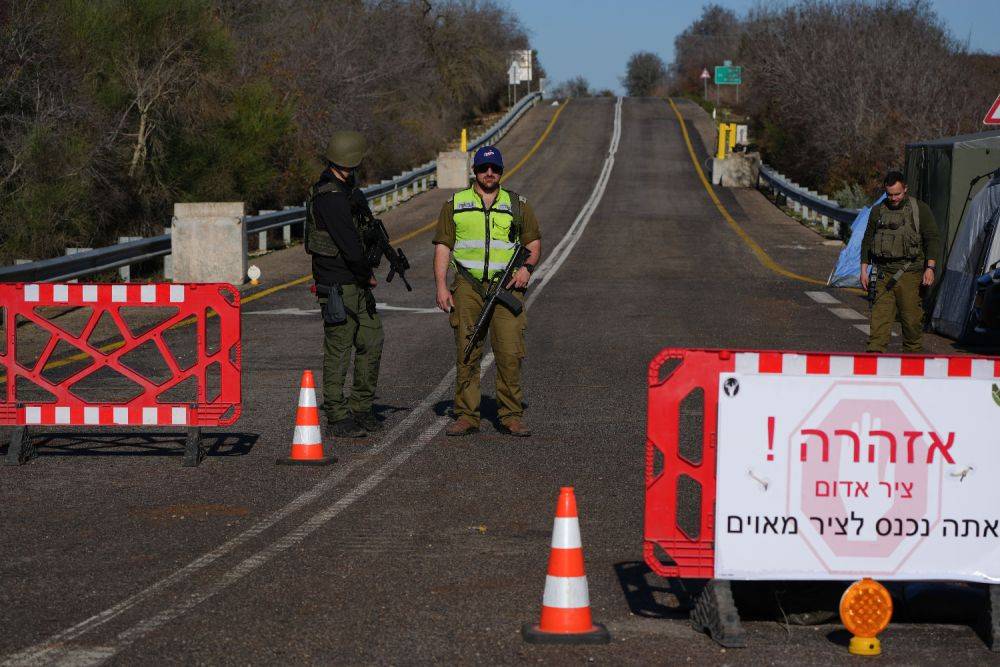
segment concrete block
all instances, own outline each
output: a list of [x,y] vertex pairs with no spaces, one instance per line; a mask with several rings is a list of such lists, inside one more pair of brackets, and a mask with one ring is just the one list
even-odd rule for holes
[[469,174],[470,168],[469,155],[461,150],[438,153],[437,162],[437,187],[444,189],[462,189],[468,187],[470,180]]
[[175,203],[171,237],[173,281],[178,282],[227,282],[238,286],[245,281],[247,268],[247,244],[244,221],[244,204],[240,202],[225,202],[221,203]]
[[724,187],[743,187],[750,188],[755,187],[758,180],[760,167],[760,153],[733,153],[723,159],[713,158],[712,179],[713,184],[720,185]]

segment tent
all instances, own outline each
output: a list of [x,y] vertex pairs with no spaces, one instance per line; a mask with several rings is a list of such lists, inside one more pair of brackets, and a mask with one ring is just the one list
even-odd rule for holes
[[970,189],[970,183],[978,176],[989,173],[1000,167],[1000,130],[989,131],[908,144],[905,151],[905,170],[909,194],[927,203],[935,216],[942,237],[942,256],[937,258],[937,264],[943,267],[958,230],[966,203],[986,182],[980,181]]
[[973,314],[973,305],[977,280],[995,268],[994,264],[1000,261],[1000,234],[997,229],[1000,218],[1000,168],[968,205],[967,210],[953,237],[953,241],[933,312],[931,326],[934,331],[959,340],[968,338],[976,324]]
[[884,200],[885,195],[881,194],[877,200],[870,205],[860,210],[851,225],[851,232],[847,245],[842,249],[837,262],[828,280],[828,285],[835,287],[860,287],[860,261],[861,245],[867,226],[869,215],[872,209]]

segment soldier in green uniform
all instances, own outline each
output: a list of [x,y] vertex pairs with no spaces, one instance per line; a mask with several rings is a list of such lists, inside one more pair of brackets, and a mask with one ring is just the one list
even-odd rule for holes
[[[365,248],[362,224],[363,212],[370,212],[363,192],[356,186],[355,173],[366,152],[366,141],[359,132],[338,131],[330,139],[326,157],[328,165],[311,189],[307,207],[305,248],[312,258],[312,269],[324,322],[323,405],[332,434],[339,437],[360,438],[383,427],[372,410],[383,344],[383,330],[371,289],[377,285]],[[345,396],[344,385],[353,350],[354,356],[353,386],[349,397]]]
[[883,181],[886,197],[883,203],[873,208],[861,247],[861,263],[860,282],[865,291],[869,286],[869,269],[878,275],[871,311],[870,335],[867,347],[868,352],[885,352],[890,339],[892,324],[898,317],[902,327],[902,352],[917,353],[922,351],[923,310],[921,292],[921,287],[929,287],[934,283],[936,260],[940,251],[939,231],[932,212],[925,203],[908,196],[903,174],[897,171],[889,171]]
[[[434,269],[438,307],[449,313],[457,350],[457,371],[454,409],[455,421],[445,430],[448,436],[463,436],[478,431],[480,423],[480,364],[484,343],[478,342],[467,361],[463,351],[483,305],[483,296],[491,278],[502,272],[513,256],[515,242],[520,242],[531,254],[507,286],[522,300],[531,275],[541,256],[541,236],[537,219],[524,198],[499,186],[504,163],[497,147],[483,146],[476,152],[473,162],[475,180],[471,187],[458,192],[442,207],[433,241],[435,245]],[[526,325],[525,310],[516,316],[504,306],[497,304],[489,324],[491,344],[496,361],[496,389],[501,432],[524,438],[532,433],[523,420],[523,394],[520,381],[521,363],[525,353],[524,333]],[[448,262],[453,262],[458,270],[450,288],[447,283]]]

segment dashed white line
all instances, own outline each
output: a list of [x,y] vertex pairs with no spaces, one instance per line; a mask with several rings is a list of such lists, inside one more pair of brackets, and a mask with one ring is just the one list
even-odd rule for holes
[[829,308],[828,310],[838,317],[845,320],[863,320],[868,319],[863,315],[852,308],[844,307],[837,308]]
[[805,294],[818,303],[823,304],[837,304],[842,303],[835,297],[828,292],[820,291],[806,291]]

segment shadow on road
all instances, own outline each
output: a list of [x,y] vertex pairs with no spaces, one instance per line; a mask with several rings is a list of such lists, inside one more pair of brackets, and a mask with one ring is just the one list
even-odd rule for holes
[[638,561],[616,562],[614,569],[630,611],[637,616],[648,618],[677,619],[686,619],[695,599],[705,583],[701,581],[659,578],[644,562]]
[[[183,456],[187,433],[143,433],[49,432],[32,431],[32,445],[37,448],[39,456]],[[259,439],[259,434],[223,432],[203,432],[202,437],[207,457],[244,456],[250,452]],[[0,456],[6,455],[8,447],[8,438],[4,436]]]

